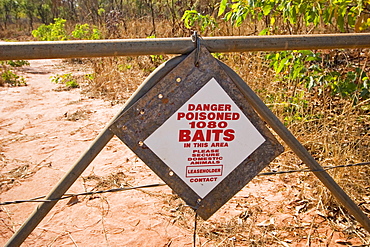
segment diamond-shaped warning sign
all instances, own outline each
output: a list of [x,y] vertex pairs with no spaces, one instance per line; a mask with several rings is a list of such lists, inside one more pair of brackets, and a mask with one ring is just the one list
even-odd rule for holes
[[195,67],[195,51],[186,58],[163,78],[130,108],[125,112],[111,125],[110,129],[188,204],[194,208],[203,219],[207,219],[253,178],[284,149],[267,129],[234,83],[208,51],[203,46],[200,51],[198,63]]
[[222,88],[214,78],[209,81],[181,107],[163,124],[143,142],[150,149],[190,187],[202,198],[203,198],[233,170],[265,141],[265,139]]

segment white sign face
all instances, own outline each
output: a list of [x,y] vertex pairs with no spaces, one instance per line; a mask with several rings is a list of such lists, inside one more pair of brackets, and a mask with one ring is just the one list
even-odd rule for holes
[[253,153],[265,140],[265,139],[223,89],[214,78],[207,83],[155,131],[143,142],[148,147],[190,187],[199,197],[204,198],[214,188],[245,159]]

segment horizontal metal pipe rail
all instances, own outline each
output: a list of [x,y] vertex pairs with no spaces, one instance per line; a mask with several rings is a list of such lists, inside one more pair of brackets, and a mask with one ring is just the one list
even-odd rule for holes
[[[18,42],[0,42],[0,60],[18,60],[68,58],[99,57],[116,56],[150,55],[167,54],[186,54],[191,52],[194,48],[194,44],[190,38],[157,38],[153,39],[131,39],[109,40],[61,41]],[[370,48],[370,34],[331,34],[309,35],[286,35],[270,36],[216,37],[205,37],[201,39],[201,43],[211,52],[234,52],[257,51],[299,50],[331,49],[344,48]]]

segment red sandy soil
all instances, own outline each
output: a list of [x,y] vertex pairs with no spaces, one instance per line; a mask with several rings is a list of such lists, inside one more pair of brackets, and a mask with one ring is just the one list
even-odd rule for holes
[[[59,60],[35,60],[21,71],[26,78],[28,86],[20,87],[0,87],[0,167],[1,177],[0,202],[32,198],[48,194],[110,120],[120,109],[119,105],[112,106],[109,102],[98,99],[87,98],[77,89],[67,91],[57,90],[60,86],[49,81],[50,77],[56,74],[68,73],[71,69]],[[193,246],[193,236],[194,214],[167,186],[153,188],[88,196],[80,196],[75,200],[59,201],[21,246]],[[353,233],[348,233],[348,226],[340,227],[329,222],[315,200],[309,201],[302,199],[302,192],[295,184],[299,183],[291,174],[280,177],[257,177],[206,222],[199,220],[197,246],[250,246],[250,242],[257,246],[340,246],[365,244],[367,240]],[[94,190],[117,188],[123,185],[143,185],[163,182],[148,168],[117,138],[113,138],[70,189],[67,193],[77,193]],[[24,203],[0,206],[0,246],[4,244],[30,215],[38,203]],[[74,69],[74,74],[83,73]]]

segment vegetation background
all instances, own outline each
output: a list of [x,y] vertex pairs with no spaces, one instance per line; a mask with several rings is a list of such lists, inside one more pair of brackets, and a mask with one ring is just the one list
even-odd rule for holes
[[[314,0],[310,1],[298,0],[240,0],[232,2],[227,0],[198,0],[194,1],[160,0],[25,0],[0,0],[0,39],[4,41],[110,39],[169,37],[189,37],[195,29],[203,36],[256,35],[281,35],[368,32],[370,24],[370,1],[360,0]],[[319,162],[323,166],[328,167],[365,162],[369,162],[370,126],[369,49],[334,49],[329,50],[230,53],[213,55],[233,68],[252,88]],[[75,59],[67,61],[82,67],[88,67],[91,72],[83,76],[75,76],[71,73],[55,76],[52,82],[61,83],[67,88],[81,87],[82,91],[90,97],[101,97],[115,104],[124,102],[150,72],[171,56],[165,55],[84,59]],[[370,244],[369,236],[339,204],[311,173],[299,173],[294,175],[300,181],[297,185],[302,191],[301,199],[307,201],[300,210],[308,210],[313,207],[321,208],[324,218],[333,223],[333,228],[345,228],[348,235],[360,237],[364,244]],[[329,172],[366,214],[370,214],[370,169],[368,165],[333,170]],[[2,61],[0,68],[0,86],[16,86],[27,85],[25,79],[17,75],[15,67],[26,65],[27,61]],[[287,147],[285,152],[266,169],[270,171],[302,169],[306,167]],[[228,231],[216,234],[204,228],[200,233],[203,237],[221,239],[229,235]],[[249,227],[229,224],[226,229],[245,231]],[[274,244],[274,237],[264,237],[262,244]],[[283,176],[275,178],[285,181]]]

